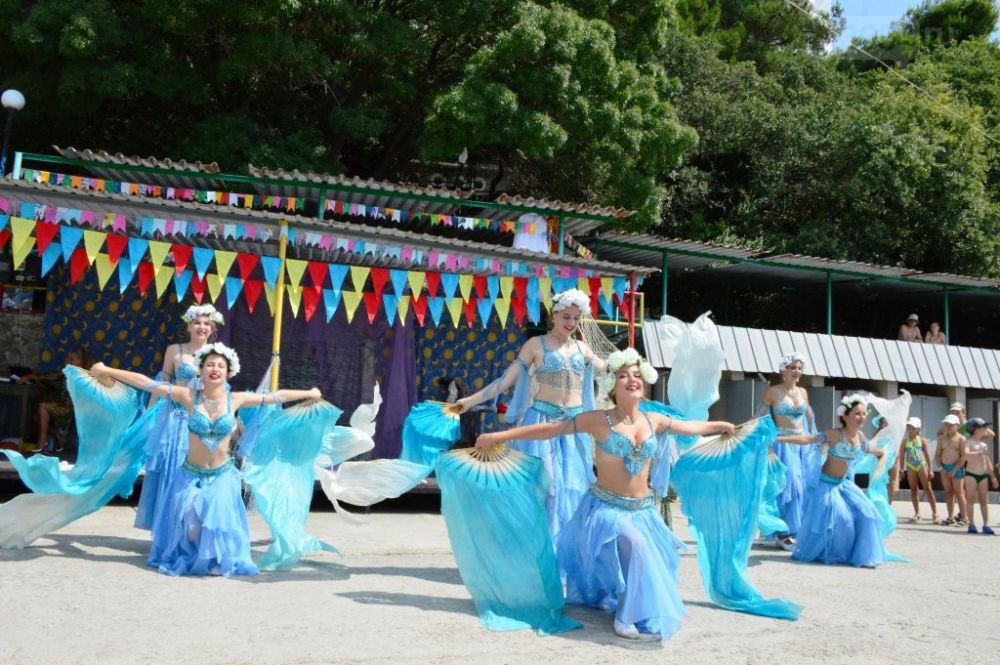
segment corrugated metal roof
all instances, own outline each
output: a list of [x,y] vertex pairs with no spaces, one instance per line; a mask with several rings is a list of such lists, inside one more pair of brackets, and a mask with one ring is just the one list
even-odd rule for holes
[[[91,162],[96,164],[89,169],[95,177],[110,180],[148,184],[158,184],[170,187],[197,189],[225,189],[223,182],[206,176],[221,175],[217,163],[188,162],[184,160],[172,160],[168,158],[129,156],[118,153],[109,153],[103,150],[95,151],[88,149],[79,150],[73,147],[63,148],[53,144],[54,151],[64,158]],[[166,169],[177,174],[153,174],[114,168],[122,165],[134,167]]]
[[[806,374],[835,378],[843,378],[963,387],[973,389],[1000,390],[1000,350],[926,344],[889,340],[727,326],[716,326],[725,357],[725,370],[749,373],[775,373],[777,360],[782,356],[797,351],[807,355]],[[673,353],[660,336],[658,322],[648,321],[643,324],[642,333],[647,357],[654,366],[661,369],[672,367]]]
[[[14,203],[27,202],[90,210],[100,213],[124,214],[133,228],[145,217],[196,220],[218,223],[252,223],[277,227],[280,220],[287,220],[290,228],[321,233],[331,233],[342,237],[376,243],[387,243],[431,251],[455,252],[475,257],[592,270],[611,276],[624,276],[633,271],[643,276],[653,271],[645,266],[634,266],[567,255],[562,256],[469,241],[421,234],[390,227],[376,227],[337,221],[296,218],[276,213],[165,199],[139,198],[124,194],[72,189],[20,180],[2,180],[0,184],[0,196],[11,199]],[[319,247],[289,246],[293,258],[381,265],[408,268],[415,265],[396,259],[363,254],[350,261],[343,260],[344,250],[324,250]],[[211,237],[171,237],[171,241],[221,248],[225,246],[246,253],[276,253],[277,242],[237,241]]]
[[839,260],[790,253],[778,254],[734,246],[655,236],[649,234],[602,231],[585,240],[585,244],[597,250],[599,255],[607,259],[662,268],[664,251],[668,254],[668,271],[673,272],[688,272],[696,270],[713,270],[726,278],[793,279],[798,282],[825,282],[828,274],[832,282],[849,282],[866,279],[889,280],[881,283],[881,288],[890,287],[896,283],[900,289],[911,289],[916,286],[950,287],[1000,292],[1000,280],[943,273],[923,273],[909,268]]

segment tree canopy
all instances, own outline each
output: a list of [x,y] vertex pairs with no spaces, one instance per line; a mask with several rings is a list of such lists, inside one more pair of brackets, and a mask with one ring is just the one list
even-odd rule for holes
[[[990,39],[998,21],[997,3],[989,0],[928,0],[901,17],[888,34],[855,44],[897,68],[891,71],[856,49],[832,53],[829,46],[843,27],[843,11],[818,14],[807,0],[757,0],[382,0],[266,0],[255,3],[197,0],[121,2],[113,0],[0,0],[0,28],[9,46],[0,52],[0,86],[20,88],[29,104],[15,121],[14,147],[46,153],[53,144],[216,162],[226,171],[242,172],[247,164],[395,179],[415,178],[421,161],[451,161],[464,150],[479,163],[502,163],[514,192],[632,207],[641,212],[634,224],[660,233],[832,257],[999,276],[996,222],[1000,198],[1000,50]],[[934,250],[945,241],[951,249],[947,256]]]

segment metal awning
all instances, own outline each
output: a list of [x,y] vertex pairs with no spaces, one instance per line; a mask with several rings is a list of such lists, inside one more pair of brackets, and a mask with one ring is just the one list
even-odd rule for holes
[[[806,374],[828,377],[963,387],[973,389],[1000,390],[1000,351],[980,348],[925,344],[893,340],[725,326],[716,326],[725,356],[724,368],[729,371],[749,373],[774,373],[778,358],[796,351],[807,356]],[[659,322],[648,321],[643,324],[642,333],[646,355],[654,366],[662,370],[673,365],[673,353],[660,329]]]

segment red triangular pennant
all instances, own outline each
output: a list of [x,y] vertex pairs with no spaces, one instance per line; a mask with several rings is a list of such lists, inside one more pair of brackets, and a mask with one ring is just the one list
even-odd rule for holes
[[237,261],[241,280],[245,282],[250,278],[259,261],[259,256],[251,254],[244,254],[240,253],[237,257]]
[[[322,297],[322,286],[304,287],[302,293],[302,298],[304,306],[305,320],[308,321],[312,318]],[[324,273],[326,270],[325,265],[320,264],[324,269]]]
[[411,300],[411,308],[420,326],[424,325],[427,308],[427,303],[428,301],[426,297],[418,298],[415,295]]
[[527,294],[528,282],[528,277],[515,277],[513,281],[513,292],[524,296]]
[[151,262],[141,261],[138,267],[138,283],[140,292],[143,297],[147,294],[149,285],[153,281],[155,274],[155,270]]
[[[375,296],[380,299],[389,276],[388,268],[375,268],[373,267],[370,272]],[[367,303],[367,293],[366,295],[366,305]],[[372,318],[370,314],[370,320]]]
[[257,280],[249,279],[245,281],[243,288],[243,293],[249,310],[252,315],[255,306],[258,300],[262,290],[263,284],[262,280]]
[[4,228],[0,233],[0,248],[4,247],[10,238],[12,234],[10,228]]
[[440,273],[436,272],[429,272],[431,271],[425,273],[425,280],[427,291],[429,296],[435,296],[437,295],[441,277]]
[[477,310],[477,298],[471,296],[468,301],[465,302],[463,307],[467,323],[468,323],[469,327],[473,327],[475,321]]
[[486,275],[475,275],[473,278],[473,282],[477,297],[481,299],[486,297],[487,281]]
[[[381,298],[380,294],[372,292],[365,292],[363,296],[366,311],[368,317],[369,323],[373,323],[376,315],[380,307],[381,302]],[[374,276],[375,269],[373,269],[372,273]]]
[[599,315],[599,298],[598,298],[600,291],[599,287],[596,289],[592,287],[590,294],[590,308],[591,312],[590,316],[596,319]]
[[198,303],[202,303],[205,291],[205,281],[199,278],[195,270],[192,275],[190,287],[192,293]]
[[[320,290],[320,294],[325,283],[326,277],[329,271],[327,264],[314,261],[309,261],[307,267],[310,276],[312,281],[312,286]],[[309,318],[307,313],[307,320]]]
[[171,248],[174,258],[174,266],[176,274],[179,275],[183,273],[191,259],[193,250],[192,246],[185,245],[174,243]]
[[71,283],[75,284],[80,281],[89,264],[86,251],[83,247],[79,247],[72,253],[70,262],[71,272]]
[[44,253],[45,250],[52,241],[59,230],[59,225],[54,223],[38,222],[35,228],[35,234],[37,247],[39,254]]
[[115,234],[108,234],[106,239],[109,261],[112,267],[116,266],[119,259],[127,246],[128,242],[127,236]]
[[523,325],[526,313],[526,301],[523,291],[516,291],[511,294],[511,306],[514,312],[515,318],[518,325]]

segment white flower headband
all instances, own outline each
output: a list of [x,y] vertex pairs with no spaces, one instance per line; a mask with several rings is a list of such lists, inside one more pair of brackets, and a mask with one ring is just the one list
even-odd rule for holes
[[777,369],[779,373],[785,369],[790,365],[797,362],[801,363],[803,370],[807,363],[807,358],[801,353],[796,351],[782,357],[777,364]]
[[858,405],[860,404],[867,405],[867,399],[861,395],[856,393],[842,397],[841,401],[836,410],[837,415],[842,417]]
[[651,384],[655,383],[658,377],[657,371],[649,362],[642,358],[634,348],[626,348],[626,349],[613,352],[608,357],[606,361],[607,367],[607,374],[600,379],[598,388],[603,395],[611,392],[616,381],[616,374],[621,368],[635,365],[639,367],[640,375],[645,382]]
[[554,313],[574,305],[578,307],[582,316],[591,316],[590,303],[590,299],[583,291],[574,288],[560,292],[552,297],[552,303],[551,311]]
[[207,344],[197,351],[192,354],[199,368],[203,365],[206,357],[210,354],[218,355],[223,357],[227,360],[228,366],[228,378],[231,378],[238,374],[241,368],[238,355],[235,350],[220,342],[216,342],[211,344]]
[[185,323],[190,324],[199,317],[208,317],[211,321],[217,325],[224,325],[224,318],[222,314],[216,310],[214,306],[210,304],[204,305],[191,305],[181,317]]

